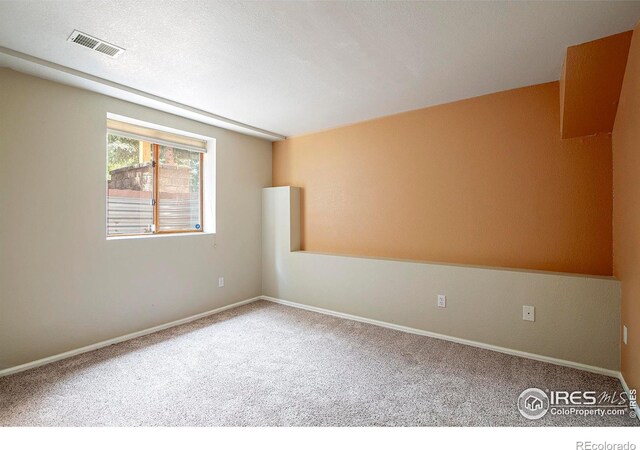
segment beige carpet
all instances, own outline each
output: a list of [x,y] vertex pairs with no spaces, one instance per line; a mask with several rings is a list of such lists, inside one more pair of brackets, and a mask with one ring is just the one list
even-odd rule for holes
[[446,425],[450,426],[637,425],[637,421],[628,417],[607,417],[547,416],[535,422],[522,418],[516,408],[516,399],[524,388],[612,391],[622,391],[618,380],[612,378],[328,316],[261,301],[184,325],[0,379],[0,426],[140,426],[232,426],[421,426]]

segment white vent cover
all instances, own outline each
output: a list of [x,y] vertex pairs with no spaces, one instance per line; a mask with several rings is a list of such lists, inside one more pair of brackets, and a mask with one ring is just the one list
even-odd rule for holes
[[104,54],[113,58],[116,58],[125,51],[124,49],[108,43],[100,39],[96,38],[78,30],[74,30],[72,34],[69,36],[68,41],[78,44]]

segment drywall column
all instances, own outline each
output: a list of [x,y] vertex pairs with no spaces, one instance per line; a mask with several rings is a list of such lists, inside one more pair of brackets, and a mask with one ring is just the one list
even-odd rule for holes
[[[299,247],[300,188],[292,187],[263,188],[263,294],[270,297],[451,337],[457,340],[474,341],[486,347],[494,346],[537,355],[547,359],[558,359],[570,362],[574,365],[612,375],[619,369],[619,344],[618,339],[620,304],[619,283],[614,278],[531,271],[500,269],[325,254],[296,251]],[[536,306],[536,322],[522,321],[522,305]],[[437,308],[436,301],[438,293],[447,295],[447,308]]]

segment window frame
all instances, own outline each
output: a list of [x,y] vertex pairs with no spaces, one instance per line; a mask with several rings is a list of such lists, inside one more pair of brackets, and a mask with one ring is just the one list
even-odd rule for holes
[[[161,231],[160,228],[159,206],[160,172],[161,167],[159,155],[160,144],[151,142],[153,158],[154,193],[152,201],[153,213],[153,218],[154,232],[142,235],[167,234],[194,233],[202,233],[204,229],[203,191],[204,177],[203,178],[204,166],[203,162],[204,156],[204,152],[199,152],[199,205],[200,229],[176,230],[171,230]],[[171,148],[182,149],[176,146]],[[190,151],[197,154],[198,152]]]
[[[152,221],[153,231],[146,233],[109,234],[109,229],[108,225],[109,217],[107,208],[106,227],[106,237],[109,239],[159,236],[201,233],[205,233],[204,194],[204,152],[198,152],[187,148],[183,148],[179,145],[161,144],[149,139],[145,139],[141,136],[139,140],[150,144],[152,149],[152,162],[153,184],[151,204],[153,215]],[[167,146],[175,149],[189,151],[193,153],[199,153],[199,218],[200,229],[172,230],[160,230],[159,206],[160,172],[160,161],[159,154],[161,146]],[[109,193],[108,180],[106,180],[106,199],[108,205]],[[107,129],[107,139],[110,134],[119,135],[117,132],[111,132]],[[107,151],[107,164],[108,162],[108,149]]]

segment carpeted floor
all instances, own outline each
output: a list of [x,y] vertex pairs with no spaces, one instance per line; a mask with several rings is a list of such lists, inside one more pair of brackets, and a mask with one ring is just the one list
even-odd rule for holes
[[627,426],[638,424],[627,412],[621,417],[546,416],[534,422],[520,416],[515,401],[524,388],[611,391],[621,392],[620,382],[616,379],[484,350],[260,301],[187,324],[8,377],[0,378],[0,425],[5,426],[277,426],[575,426]]

